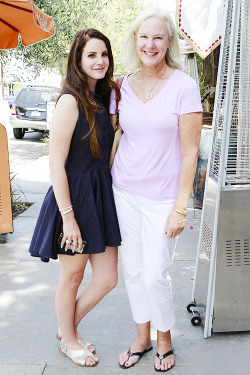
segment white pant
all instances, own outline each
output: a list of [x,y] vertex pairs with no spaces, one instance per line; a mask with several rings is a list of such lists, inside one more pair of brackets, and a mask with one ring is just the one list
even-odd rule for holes
[[124,278],[129,298],[133,316],[136,323],[141,324],[151,321],[155,328],[160,331],[165,332],[172,328],[175,322],[172,293],[171,279],[168,273],[169,266],[172,264],[176,242],[176,238],[168,239],[164,233],[164,228],[166,220],[174,205],[174,200],[166,199],[162,200],[146,198],[129,193],[114,186],[113,188],[116,206],[122,239],[122,243],[120,251]]

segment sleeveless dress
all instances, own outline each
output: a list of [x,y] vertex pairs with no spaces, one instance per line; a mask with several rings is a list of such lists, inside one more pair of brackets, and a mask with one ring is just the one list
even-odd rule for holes
[[[114,130],[105,111],[97,113],[97,120],[99,132],[100,158],[93,157],[90,147],[90,136],[84,137],[89,131],[89,125],[83,113],[79,110],[79,116],[73,134],[67,159],[65,164],[65,168],[68,179],[70,194],[76,220],[80,229],[82,237],[87,243],[83,253],[88,254],[100,253],[105,251],[106,246],[119,246],[121,242],[121,238],[112,189],[112,180],[109,168],[109,158],[114,136]],[[61,249],[57,241],[62,230],[62,219],[55,198],[52,185],[48,191],[43,202],[34,231],[29,250],[30,254],[35,257],[40,257],[42,261],[47,262],[51,259],[57,259],[58,254],[63,254],[74,255],[80,253],[74,253],[70,250]],[[93,94],[96,100],[101,104],[101,96]]]

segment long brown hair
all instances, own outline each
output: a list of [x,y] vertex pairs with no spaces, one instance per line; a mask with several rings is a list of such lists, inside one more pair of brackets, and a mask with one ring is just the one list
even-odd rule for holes
[[[96,120],[96,113],[105,110],[109,114],[109,106],[111,90],[114,89],[118,98],[120,97],[120,91],[113,79],[113,75],[114,65],[112,52],[110,42],[108,38],[98,30],[89,28],[78,32],[75,37],[72,43],[68,57],[68,61],[66,75],[62,90],[62,92],[71,92],[76,99],[79,108],[84,114],[89,124],[89,133],[86,135],[90,135],[90,145],[91,151],[94,157],[100,157],[100,149],[98,139],[98,126]],[[82,52],[88,40],[93,38],[104,41],[105,44],[108,51],[109,66],[104,78],[97,81],[96,90],[96,94],[99,94],[103,95],[103,107],[97,102],[91,93],[88,84],[88,78],[82,69],[81,64]]]

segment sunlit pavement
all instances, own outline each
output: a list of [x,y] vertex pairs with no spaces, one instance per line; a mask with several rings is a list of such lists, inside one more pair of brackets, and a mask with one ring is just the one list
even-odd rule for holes
[[5,128],[7,132],[8,142],[9,156],[10,168],[11,174],[18,174],[20,169],[26,164],[41,157],[44,153],[46,146],[41,140],[45,133],[37,132],[26,132],[24,138],[20,140],[16,139],[13,134],[13,129],[10,124],[10,109],[7,100],[3,101],[0,100],[0,122]]
[[[43,263],[38,259],[30,257],[28,251],[29,244],[43,198],[50,184],[48,166],[48,157],[42,153],[43,144],[37,139],[32,140],[28,138],[21,141],[14,140],[11,128],[8,132],[9,138],[10,160],[18,147],[20,149],[19,156],[15,155],[16,162],[12,164],[18,182],[25,194],[25,200],[33,205],[14,220],[14,233],[8,235],[7,243],[0,246],[0,375],[72,375],[84,373],[106,375],[120,374],[124,371],[117,366],[118,354],[130,347],[135,337],[135,328],[133,323],[119,263],[119,282],[117,287],[92,311],[84,319],[80,326],[80,332],[85,339],[95,344],[100,362],[98,367],[85,369],[75,365],[68,359],[59,355],[59,343],[55,337],[57,326],[54,308],[54,299],[59,270],[59,261]],[[250,375],[250,366],[249,350],[250,344],[250,333],[213,334],[211,338],[203,339],[203,327],[193,327],[190,322],[191,316],[185,308],[190,301],[192,292],[201,210],[194,210],[190,198],[186,228],[179,238],[174,261],[171,271],[176,317],[177,322],[172,332],[173,343],[176,357],[176,365],[171,371],[171,375],[184,375],[188,374],[203,375]],[[137,365],[128,370],[130,375],[151,375],[155,373],[153,366],[156,349],[156,332],[152,328],[152,335],[154,350],[145,355]],[[25,158],[26,147],[37,148],[35,157]],[[88,265],[83,285],[91,279],[91,271]],[[8,120],[1,110],[2,104],[0,102],[0,122]],[[18,163],[16,159],[21,159],[23,163]]]

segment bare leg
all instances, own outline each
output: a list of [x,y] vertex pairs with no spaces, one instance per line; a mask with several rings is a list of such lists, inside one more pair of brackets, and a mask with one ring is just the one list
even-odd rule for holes
[[[157,331],[157,349],[158,353],[162,355],[166,353],[172,349],[172,346],[171,335],[170,331],[165,332]],[[160,360],[157,356],[155,359],[155,366],[157,369],[164,370],[171,369],[169,368],[173,367],[175,362],[174,355],[170,355],[162,360],[162,364],[160,366]]]
[[[75,318],[76,295],[80,284],[81,283],[88,258],[88,255],[77,255],[73,256],[63,255],[59,255],[60,263],[60,273],[58,285],[56,293],[55,306],[58,321],[62,334],[62,344],[73,350],[81,350],[82,347],[77,340],[74,322]],[[90,365],[95,363],[97,359],[95,356],[87,357],[86,365]]]
[[93,254],[89,255],[89,259],[92,267],[92,281],[83,288],[80,292],[77,298],[75,316],[75,327],[77,327],[80,322],[85,315],[95,306],[102,300],[102,298],[116,286],[118,278],[117,273],[117,262],[118,256],[117,247],[107,247],[104,253]]
[[[152,345],[150,333],[150,322],[146,322],[148,323],[140,324],[136,324],[137,336],[135,343],[131,346],[130,351],[133,353],[138,352],[142,352],[147,349],[149,349]],[[119,357],[119,363],[128,367],[139,361],[139,356],[131,356],[128,360],[128,355],[126,350],[125,352],[121,353]]]

